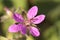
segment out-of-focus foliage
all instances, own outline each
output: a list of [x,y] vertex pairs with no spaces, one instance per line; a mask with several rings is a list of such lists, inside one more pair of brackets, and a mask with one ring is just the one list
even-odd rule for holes
[[[42,34],[39,37],[33,37],[33,36],[30,36],[26,38],[26,40],[60,40],[60,0],[0,0],[0,19],[2,17],[2,19],[0,20],[0,35],[2,35],[2,36],[0,36],[0,40],[7,40],[6,37],[11,38],[14,36],[11,33],[8,33],[8,27],[12,24],[14,23],[13,19],[10,18],[5,18],[3,19],[3,16],[6,16],[6,14],[4,10],[4,7],[7,7],[12,10],[13,8],[16,8],[16,9],[20,7],[20,8],[23,8],[24,10],[27,10],[29,7],[31,8],[33,6],[35,5],[38,6],[39,9],[38,11],[38,16],[39,14],[42,14],[42,13],[45,14],[46,16],[45,20],[42,23],[37,25],[38,28],[40,29],[40,33]],[[3,20],[1,23],[1,20]],[[4,20],[4,19],[6,19]],[[8,16],[7,16],[8,17]]]
[[28,36],[26,40],[34,40],[34,38],[32,36]]
[[0,40],[8,40],[8,39],[2,36],[0,36]]

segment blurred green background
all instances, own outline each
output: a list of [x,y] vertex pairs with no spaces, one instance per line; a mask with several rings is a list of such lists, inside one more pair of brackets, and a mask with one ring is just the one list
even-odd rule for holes
[[[8,34],[7,31],[8,33],[8,27],[12,24],[13,24],[14,21],[10,18],[6,18],[9,16],[6,16],[6,12],[4,11],[4,7],[7,7],[12,10],[13,8],[17,8],[16,9],[20,7],[24,9],[26,11],[31,8],[31,7],[35,5],[38,6],[39,10],[38,11],[38,15],[43,14],[47,15],[46,16],[45,20],[41,23],[37,25],[40,31],[41,35],[38,37],[34,37],[30,36],[25,39],[26,40],[60,40],[60,0],[0,0],[0,40],[7,40],[6,37],[12,38],[12,34]],[[22,40],[24,40],[23,38]],[[20,40],[21,40],[21,39],[20,38]]]

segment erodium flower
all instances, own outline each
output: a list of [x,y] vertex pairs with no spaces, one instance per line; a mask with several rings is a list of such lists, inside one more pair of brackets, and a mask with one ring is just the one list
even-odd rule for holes
[[41,15],[36,16],[38,11],[38,7],[37,6],[33,6],[27,13],[26,15],[27,19],[24,19],[24,17],[22,15],[15,12],[14,11],[12,18],[13,16],[13,18],[17,23],[11,25],[8,30],[10,32],[15,32],[13,33],[18,32],[19,32],[23,34],[24,34],[28,33],[26,32],[29,31],[29,33],[33,35],[33,36],[37,36],[36,37],[40,35],[40,33],[38,29],[39,28],[37,28],[33,25],[41,23],[45,18],[45,15],[41,14]]

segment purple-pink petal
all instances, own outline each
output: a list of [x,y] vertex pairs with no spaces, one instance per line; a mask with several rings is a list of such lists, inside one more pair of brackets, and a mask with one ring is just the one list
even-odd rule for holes
[[23,22],[23,18],[22,15],[18,14],[19,13],[15,13],[14,12],[13,17],[15,20],[15,21],[19,22]]
[[45,15],[39,15],[37,16],[32,19],[32,23],[37,24],[41,23],[45,18]]
[[19,24],[19,29],[22,34],[26,34],[26,29],[25,25],[21,24]]
[[38,11],[38,7],[37,6],[34,6],[28,11],[27,15],[28,19],[32,19],[35,15],[36,17],[36,15]]
[[40,34],[39,30],[35,27],[31,27],[30,30],[30,32],[33,36],[38,37]]
[[10,32],[18,32],[19,30],[18,29],[18,25],[14,24],[10,26],[8,30]]

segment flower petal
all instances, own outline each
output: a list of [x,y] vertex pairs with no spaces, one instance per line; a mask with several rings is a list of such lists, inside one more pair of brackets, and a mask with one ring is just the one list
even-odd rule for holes
[[13,16],[12,15],[12,12],[6,7],[4,9],[9,17]]
[[22,15],[18,14],[19,13],[15,13],[14,12],[13,17],[15,20],[15,21],[19,22],[23,22],[23,18]]
[[37,36],[36,37],[40,35],[40,33],[38,29],[34,27],[31,27],[30,32],[33,36]]
[[18,32],[19,31],[18,26],[19,25],[14,24],[10,26],[8,30],[10,32]]
[[19,24],[20,28],[19,26],[20,31],[22,34],[26,34],[26,28],[23,24]]
[[38,16],[34,18],[33,17],[32,23],[37,24],[41,23],[45,18],[45,15],[40,15]]
[[36,16],[38,9],[38,7],[37,6],[33,6],[28,12],[27,15],[28,19],[30,19],[34,17],[35,16]]

